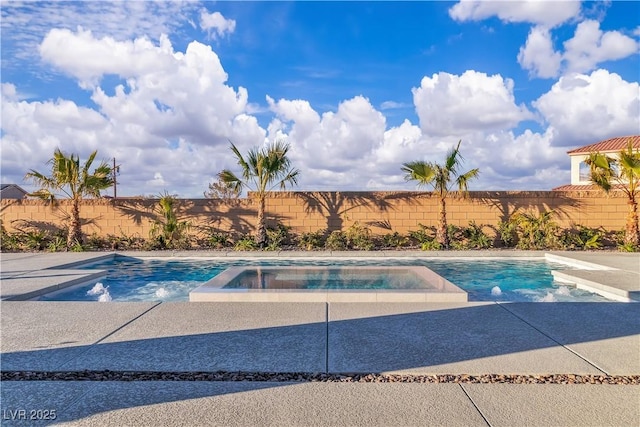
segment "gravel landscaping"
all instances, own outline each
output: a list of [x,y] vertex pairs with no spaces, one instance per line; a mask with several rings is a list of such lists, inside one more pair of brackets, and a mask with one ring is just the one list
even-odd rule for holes
[[519,384],[600,384],[623,385],[640,385],[640,375],[621,376],[611,375],[545,374],[540,375],[485,374],[481,375],[455,374],[423,375],[394,375],[370,373],[346,373],[336,374],[287,372],[281,373],[253,372],[166,372],[144,371],[90,371],[6,371],[1,373],[0,381],[212,381],[255,382],[348,382],[371,383],[446,383],[483,384],[496,383]]

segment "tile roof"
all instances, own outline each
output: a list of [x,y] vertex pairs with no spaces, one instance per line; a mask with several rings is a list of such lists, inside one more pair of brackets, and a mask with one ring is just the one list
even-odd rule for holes
[[[552,191],[603,191],[601,188],[594,184],[574,185],[570,184],[566,184],[558,187],[553,188]],[[619,185],[614,185],[611,191],[615,191],[623,186]]]
[[627,147],[629,140],[631,140],[632,144],[635,149],[640,149],[640,135],[631,135],[629,136],[612,138],[596,143],[578,148],[568,151],[568,154],[586,154],[597,151],[600,152],[621,151]]

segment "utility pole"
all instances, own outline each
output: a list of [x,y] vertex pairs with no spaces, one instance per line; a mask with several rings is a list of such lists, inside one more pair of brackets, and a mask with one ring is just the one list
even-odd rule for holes
[[112,172],[113,176],[114,192],[114,197],[113,195],[114,201],[117,197],[117,176],[119,173],[119,169],[120,165],[116,165],[116,160],[114,156],[113,161],[113,167]]

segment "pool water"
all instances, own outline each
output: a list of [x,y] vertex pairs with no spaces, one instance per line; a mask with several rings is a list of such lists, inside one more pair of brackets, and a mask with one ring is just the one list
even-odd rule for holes
[[466,291],[469,301],[521,301],[525,302],[610,301],[599,295],[554,282],[551,270],[556,269],[569,269],[567,265],[546,261],[542,259],[530,260],[504,258],[482,259],[422,259],[406,258],[384,259],[302,259],[298,260],[272,259],[231,260],[193,259],[170,260],[162,259],[141,259],[119,256],[111,260],[92,264],[84,268],[108,270],[107,276],[96,283],[84,286],[77,286],[39,297],[44,301],[189,301],[189,292],[232,266],[334,266],[338,263],[344,266],[425,266]]

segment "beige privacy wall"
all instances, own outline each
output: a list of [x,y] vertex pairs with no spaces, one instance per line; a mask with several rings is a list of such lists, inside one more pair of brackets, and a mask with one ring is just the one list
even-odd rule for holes
[[[368,225],[374,234],[383,234],[395,231],[402,233],[417,229],[419,224],[435,226],[438,216],[438,199],[429,193],[411,192],[284,192],[272,194],[267,201],[267,217],[272,226],[277,220],[298,233],[325,229],[334,230],[346,229],[356,221]],[[603,227],[608,230],[620,230],[624,228],[627,210],[627,199],[623,193],[618,192],[608,195],[598,192],[471,192],[471,197],[465,200],[447,199],[447,218],[450,224],[467,225],[470,221],[491,226],[509,218],[516,210],[536,213],[553,209],[557,214],[554,220],[563,227],[579,224],[591,227]],[[148,199],[95,199],[83,201],[80,211],[86,234],[148,237],[150,227],[157,214],[154,210],[158,200]],[[214,199],[179,199],[176,203],[179,219],[190,221],[193,232],[209,230],[232,231],[248,234],[254,230],[257,205],[251,198],[229,203]],[[15,200],[5,199],[0,201],[2,224],[9,232],[25,226],[54,227],[62,225],[70,210],[69,200],[61,200],[55,208],[41,200]]]

